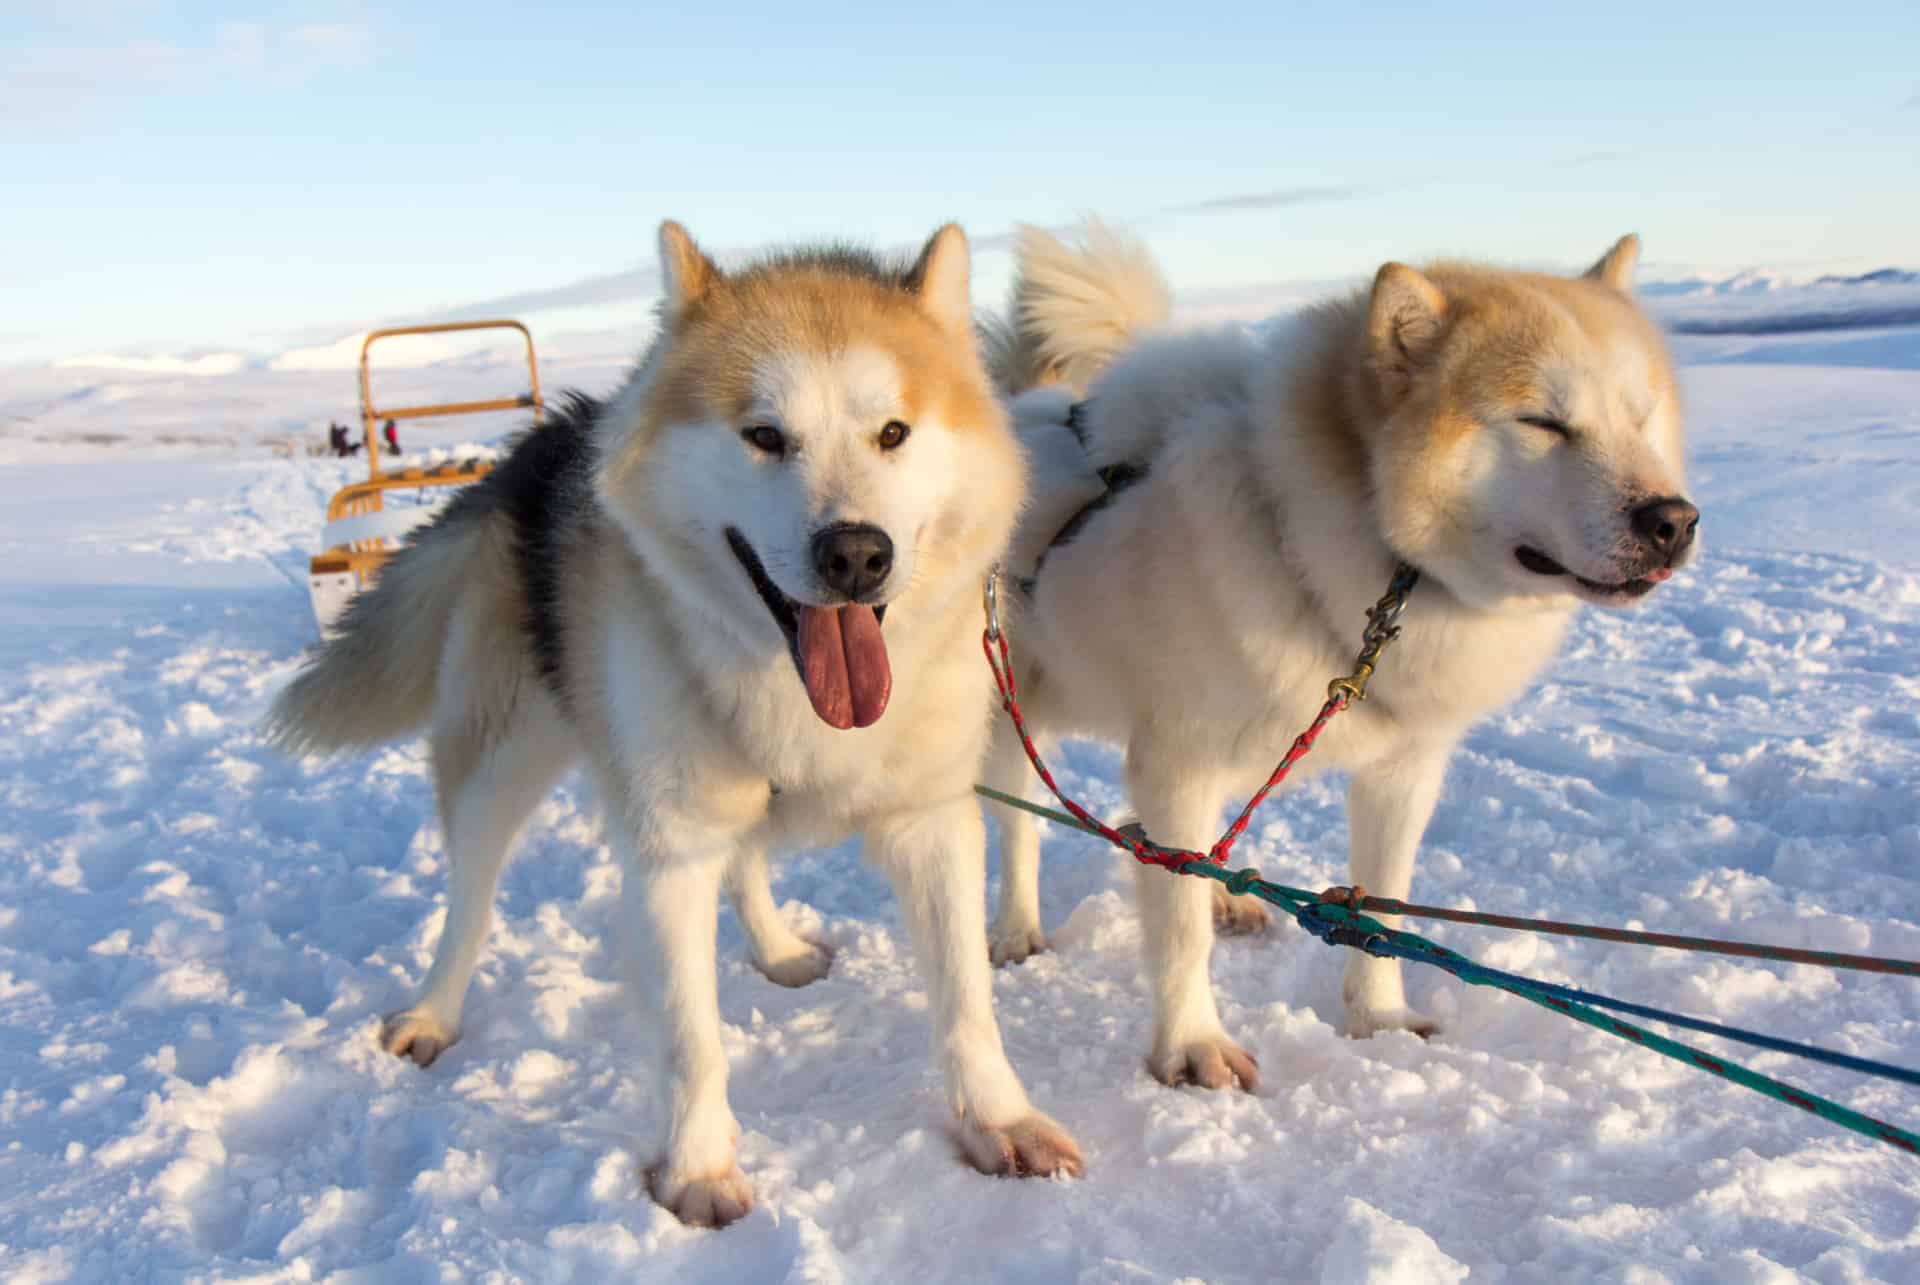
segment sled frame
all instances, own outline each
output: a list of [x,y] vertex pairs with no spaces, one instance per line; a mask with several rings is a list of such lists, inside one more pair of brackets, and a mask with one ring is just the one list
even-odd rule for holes
[[[332,497],[327,509],[327,522],[382,512],[386,491],[465,485],[487,476],[494,464],[487,460],[450,461],[437,467],[383,471],[378,426],[383,420],[407,420],[530,408],[536,428],[542,423],[543,411],[534,341],[528,328],[517,320],[491,319],[381,328],[369,332],[363,341],[359,362],[360,407],[369,472],[367,481],[349,484]],[[378,341],[403,336],[502,329],[517,331],[524,341],[530,391],[517,396],[476,401],[384,406],[375,403],[371,375],[371,351]],[[362,589],[370,585],[393,550],[388,539],[379,536],[337,544],[312,557],[309,570],[312,576],[351,574]]]

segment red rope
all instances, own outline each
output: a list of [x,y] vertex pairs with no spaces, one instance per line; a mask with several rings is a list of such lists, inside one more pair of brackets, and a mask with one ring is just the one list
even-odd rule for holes
[[1108,841],[1132,854],[1138,861],[1177,872],[1188,863],[1201,862],[1224,865],[1255,812],[1275,788],[1285,781],[1295,764],[1313,749],[1315,742],[1333,717],[1348,706],[1346,694],[1331,695],[1310,725],[1297,737],[1264,784],[1251,798],[1220,839],[1206,853],[1172,848],[1137,839],[1100,821],[1063,793],[1038,753],[1018,705],[1016,682],[1005,634],[989,626],[983,636],[983,649],[1002,698],[1003,707],[1011,718],[1025,752],[1036,773],[1066,811]]

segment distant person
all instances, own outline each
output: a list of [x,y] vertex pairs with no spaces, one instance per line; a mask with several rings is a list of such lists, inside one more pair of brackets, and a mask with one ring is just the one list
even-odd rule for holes
[[395,419],[390,419],[385,422],[382,432],[383,439],[389,452],[397,457],[402,453],[401,448],[397,435],[397,428]]
[[348,427],[334,421],[329,428],[329,444],[334,455],[343,458],[353,456],[360,448],[360,444],[350,441]]

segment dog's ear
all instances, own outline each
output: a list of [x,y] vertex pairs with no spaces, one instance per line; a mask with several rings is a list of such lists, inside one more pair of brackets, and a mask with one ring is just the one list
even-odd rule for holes
[[1640,240],[1636,233],[1621,237],[1583,276],[1596,280],[1624,294],[1631,294],[1633,276],[1640,252]]
[[660,226],[658,235],[665,317],[670,322],[683,314],[686,309],[704,296],[721,277],[719,269],[699,248],[682,225],[674,220],[665,220]]
[[958,224],[949,223],[938,230],[929,238],[905,279],[906,287],[918,295],[923,309],[944,328],[955,335],[970,335],[972,323],[969,280],[969,248],[966,236]]
[[1440,340],[1446,319],[1447,301],[1438,287],[1424,275],[1403,263],[1389,262],[1378,269],[1371,292],[1367,322],[1371,364],[1388,405],[1396,404],[1405,393],[1419,367],[1432,355]]

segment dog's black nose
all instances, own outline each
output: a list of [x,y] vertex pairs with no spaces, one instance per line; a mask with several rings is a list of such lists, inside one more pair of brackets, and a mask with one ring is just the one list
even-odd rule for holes
[[1689,548],[1695,537],[1700,514],[1695,505],[1680,497],[1664,497],[1647,502],[1632,511],[1631,523],[1635,533],[1670,564]]
[[814,567],[823,585],[853,601],[860,601],[879,587],[893,568],[894,545],[886,532],[875,525],[842,523],[824,528],[815,535],[812,545]]

